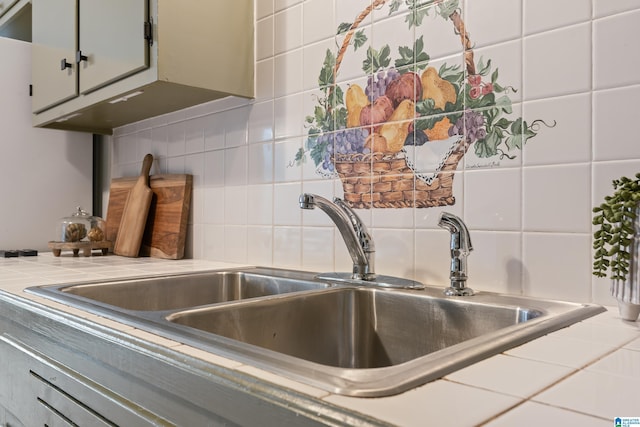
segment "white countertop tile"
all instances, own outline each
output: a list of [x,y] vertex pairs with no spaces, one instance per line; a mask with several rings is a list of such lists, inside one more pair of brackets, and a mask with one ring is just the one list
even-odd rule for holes
[[443,426],[468,426],[477,425],[491,418],[496,414],[506,410],[518,404],[521,399],[443,380],[439,380],[414,389],[399,395],[380,398],[356,398],[332,395],[324,400],[340,405],[348,407],[382,420],[408,427],[422,427],[426,425]]
[[446,376],[445,378],[451,381],[465,384],[476,387],[512,395],[518,397],[527,398],[575,371],[573,368],[505,355],[497,355]]
[[530,427],[553,426],[569,426],[592,427],[611,427],[613,424],[613,419],[602,419],[534,402],[526,402],[521,405],[501,416],[484,425],[484,427]]
[[640,338],[637,339],[631,342],[624,346],[624,348],[630,349],[633,350],[640,351]]
[[548,390],[533,398],[535,401],[611,420],[618,416],[636,416],[640,411],[640,378],[627,378],[593,372],[581,371],[561,382]]
[[[619,376],[630,379],[640,380],[640,350],[632,350],[623,348],[608,355],[585,368],[585,371]],[[638,398],[638,407],[640,411],[640,389],[637,390]]]
[[570,338],[556,338],[555,334],[551,334],[507,351],[505,354],[513,356],[566,366],[574,368],[581,368],[596,359],[615,350],[616,346]]

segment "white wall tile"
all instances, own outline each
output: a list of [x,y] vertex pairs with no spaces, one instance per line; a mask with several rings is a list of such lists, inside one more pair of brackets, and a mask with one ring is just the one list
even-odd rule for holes
[[302,45],[302,5],[297,5],[297,6],[289,8],[277,13],[274,15],[275,31],[275,36],[274,49],[276,54],[280,54],[299,47]]
[[285,268],[300,269],[302,262],[301,229],[300,227],[290,227],[276,226],[273,230],[274,234],[273,241],[273,261],[275,265]]
[[255,75],[255,88],[256,100],[261,101],[272,99],[274,91],[274,58],[269,58],[264,60],[256,62]]
[[594,21],[593,29],[594,39],[594,88],[599,89],[640,83],[640,76],[637,71],[640,66],[640,52],[635,43],[640,37],[640,27],[636,24],[640,18],[640,10],[613,16]]
[[303,49],[298,49],[278,55],[274,58],[274,96],[278,97],[300,93],[302,91]]
[[294,136],[299,136],[303,134],[304,113],[302,108],[303,104],[303,94],[298,94],[275,99],[274,102],[274,133],[276,139]]
[[591,46],[591,23],[585,23],[527,37],[524,40],[523,56],[524,60],[524,99],[529,100],[582,92],[590,90],[592,76],[591,67],[592,63]]
[[225,135],[225,148],[236,147],[246,145],[248,142],[248,123],[251,111],[250,106],[247,105],[223,112],[225,121],[224,123]]
[[[591,161],[592,145],[592,102],[590,93],[580,94],[525,102],[523,106],[523,115],[529,126],[533,126],[538,135],[528,141],[523,151],[524,166],[587,162]],[[536,124],[536,119],[541,121]]]
[[523,200],[525,208],[523,218],[523,227],[525,231],[574,232],[588,233],[591,229],[591,196],[590,192],[591,172],[591,164],[578,164],[576,165],[566,165],[539,167],[528,167],[523,169]]
[[302,186],[300,183],[295,182],[293,183],[278,183],[274,185],[274,197],[273,201],[274,205],[274,225],[281,226],[301,226],[301,210],[299,207],[298,201]]
[[273,162],[273,142],[267,142],[265,143],[253,144],[248,147],[248,183],[252,184],[263,183],[269,183],[273,182],[273,173],[274,169]]
[[588,21],[591,19],[591,0],[565,0],[561,2],[556,2],[552,0],[524,0],[524,31],[526,35],[550,30]]
[[251,185],[247,187],[247,223],[250,225],[271,225],[273,222],[273,188],[272,184],[263,184],[261,185]]
[[591,253],[590,246],[591,238],[589,234],[524,233],[524,248],[523,252],[524,270],[524,295],[580,302],[589,302],[591,297]]
[[247,239],[248,243],[247,252],[247,262],[253,265],[262,266],[270,266],[273,262],[273,228],[270,226],[249,226],[247,229]]
[[274,13],[274,0],[256,0],[255,5],[256,19],[260,19],[270,15]]
[[302,146],[302,142],[300,138],[289,139],[275,142],[273,150],[274,156],[274,182],[283,182],[300,181],[302,176],[302,172],[300,168],[294,165],[293,162],[299,150]]
[[517,169],[468,171],[464,173],[465,186],[464,209],[467,226],[472,229],[487,230],[520,230],[521,224],[521,171]]
[[633,138],[630,134],[630,130],[624,127],[640,121],[640,111],[636,105],[636,100],[640,95],[640,85],[631,87],[599,91],[594,92],[594,127],[593,131],[594,139],[594,160],[621,160],[636,159],[640,157],[640,144],[633,143]]
[[333,270],[334,249],[334,232],[332,227],[302,227],[302,269],[309,271],[315,271],[320,272]]
[[248,142],[250,143],[266,141],[272,140],[274,136],[273,121],[274,123],[274,104],[272,100],[263,102],[251,104],[251,109],[249,117],[248,130]]
[[474,250],[468,255],[468,262],[469,286],[478,291],[482,291],[515,294],[521,294],[523,289],[522,282],[523,259],[522,254],[522,237],[520,233],[514,232],[501,232],[470,230],[470,234]]
[[236,186],[232,187],[226,186],[224,194],[224,217],[225,225],[246,225],[248,216],[247,211],[248,207],[247,192],[247,187],[243,186]]
[[204,131],[207,120],[207,116],[202,116],[189,119],[185,122],[185,154],[200,153],[204,152]]
[[224,170],[225,178],[225,185],[230,186],[247,185],[247,146],[243,146],[239,147],[230,148],[224,151],[224,160],[225,166]]
[[414,279],[430,286],[435,286],[445,288],[450,286],[450,267],[451,263],[450,242],[450,233],[443,229],[438,228],[437,230],[415,230],[415,268]]
[[308,0],[303,3],[303,43],[307,44],[329,38],[335,35],[336,29],[334,22],[335,20],[333,2],[330,0]]
[[274,55],[274,18],[270,16],[261,20],[256,22],[256,59],[261,60],[270,57]]
[[600,17],[630,10],[640,9],[640,3],[636,0],[616,0],[615,2],[608,0],[593,0],[594,4],[594,13],[595,17]]
[[401,277],[410,279],[414,279],[414,234],[413,230],[381,229],[377,228],[372,231],[376,249],[375,258],[375,268],[377,274]]
[[[465,15],[465,23],[472,36],[472,40],[477,47],[480,47],[506,41],[520,38],[522,33],[522,3],[510,0],[466,0],[464,9]],[[500,25],[496,25],[496,20],[500,20]]]
[[225,243],[225,261],[229,262],[246,263],[248,258],[247,253],[247,227],[242,226],[226,225],[224,229]]

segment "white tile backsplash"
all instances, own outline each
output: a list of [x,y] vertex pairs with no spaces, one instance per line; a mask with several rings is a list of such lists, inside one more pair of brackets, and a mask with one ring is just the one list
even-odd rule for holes
[[[465,23],[469,28],[473,28],[473,42],[478,47],[489,45],[520,38],[522,34],[522,11],[523,3],[509,0],[486,0],[482,1],[470,0],[466,0],[464,10],[466,17]],[[498,26],[495,21],[495,10],[503,11],[505,15],[513,18],[502,20]]]
[[561,2],[557,2],[553,0],[524,0],[524,33],[528,35],[589,21],[592,16],[592,0],[565,0]]
[[616,15],[594,21],[593,28],[594,50],[594,88],[599,89],[630,85],[640,83],[640,76],[637,70],[640,66],[640,51],[634,43],[640,36],[640,27],[636,24],[640,18],[640,9],[632,12]]
[[598,91],[594,92],[594,122],[593,126],[594,144],[594,160],[630,160],[640,158],[640,145],[633,143],[628,130],[624,128],[624,124],[638,123],[640,119],[640,111],[637,107],[635,100],[640,94],[640,86],[630,86],[628,87]]
[[[640,98],[639,53],[635,48],[640,3],[636,0],[569,0],[561,2],[546,0],[465,0],[456,9],[467,28],[476,63],[491,60],[491,71],[481,77],[485,84],[495,79],[507,92],[495,92],[495,96],[509,96],[512,110],[503,116],[512,121],[522,117],[537,136],[528,140],[523,150],[509,149],[490,159],[476,156],[473,144],[454,173],[453,192],[456,204],[426,208],[357,209],[376,241],[377,273],[403,276],[446,287],[450,260],[448,232],[436,226],[441,211],[449,211],[466,219],[475,247],[469,258],[470,274],[477,290],[611,304],[606,280],[591,277],[591,208],[610,192],[612,179],[640,171],[640,145],[633,142],[633,123],[640,121],[635,99]],[[294,162],[299,149],[307,147],[308,120],[326,94],[319,87],[319,77],[328,49],[335,58],[345,37],[334,33],[341,23],[353,23],[372,1],[368,0],[261,0],[256,3],[256,99],[228,98],[114,129],[110,170],[113,177],[139,174],[141,155],[151,151],[157,159],[152,173],[194,173],[194,191],[186,252],[191,256],[293,268],[350,271],[353,264],[340,234],[327,215],[319,210],[302,211],[297,203],[300,192],[311,192],[327,198],[344,197],[343,182],[337,177],[322,179],[308,153],[300,166]],[[389,67],[399,55],[397,45],[411,46],[421,36],[432,67],[457,64],[464,70],[462,42],[451,21],[438,16],[439,5],[429,5],[420,28],[410,28],[406,18],[412,16],[404,2],[390,15],[388,2],[365,17],[358,25],[358,50],[351,45],[339,64],[337,77],[343,102],[348,84],[367,85],[363,65],[368,50],[390,45]],[[524,129],[504,127],[504,137]],[[469,98],[456,105],[459,110],[469,105]],[[519,412],[526,414],[531,406],[526,404]]]
[[524,99],[529,100],[583,92],[591,90],[592,82],[592,50],[591,22],[572,26],[565,27],[556,30],[525,37],[523,47],[524,79]]
[[286,9],[276,13],[274,17],[275,33],[274,50],[276,54],[280,54],[302,46],[302,4]]
[[540,167],[527,167],[523,169],[523,189],[524,201],[523,227],[525,231],[572,232],[581,233],[588,233],[591,229],[591,196],[590,192],[591,172],[591,164],[577,164],[571,165]]

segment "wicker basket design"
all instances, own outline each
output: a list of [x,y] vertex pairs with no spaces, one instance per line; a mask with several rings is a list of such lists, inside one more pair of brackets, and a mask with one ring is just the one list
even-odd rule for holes
[[[333,158],[336,171],[343,184],[344,198],[353,208],[423,208],[452,205],[456,202],[453,193],[453,182],[456,169],[471,144],[463,138],[453,150],[433,179],[427,182],[408,165],[406,155],[403,151],[393,154],[387,154],[375,152],[370,154],[336,154]],[[388,0],[376,0],[358,16],[346,34],[337,56],[334,72],[334,86],[340,65],[358,25],[375,9],[383,5]],[[456,10],[449,18],[452,22],[465,50],[465,66],[468,74],[476,74],[471,42],[460,15]]]

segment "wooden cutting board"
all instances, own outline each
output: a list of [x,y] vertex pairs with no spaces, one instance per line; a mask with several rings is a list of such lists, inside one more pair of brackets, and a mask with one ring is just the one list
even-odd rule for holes
[[118,231],[113,250],[116,255],[131,257],[138,257],[153,194],[149,186],[149,173],[153,162],[153,158],[152,154],[147,154],[144,158],[141,173],[128,195],[124,206]]
[[[187,225],[191,200],[193,176],[188,174],[162,174],[150,176],[150,187],[153,193],[139,255],[167,259],[182,259],[184,255]],[[115,241],[127,196],[137,181],[136,177],[113,178],[111,183],[106,221],[106,234],[108,240]]]

